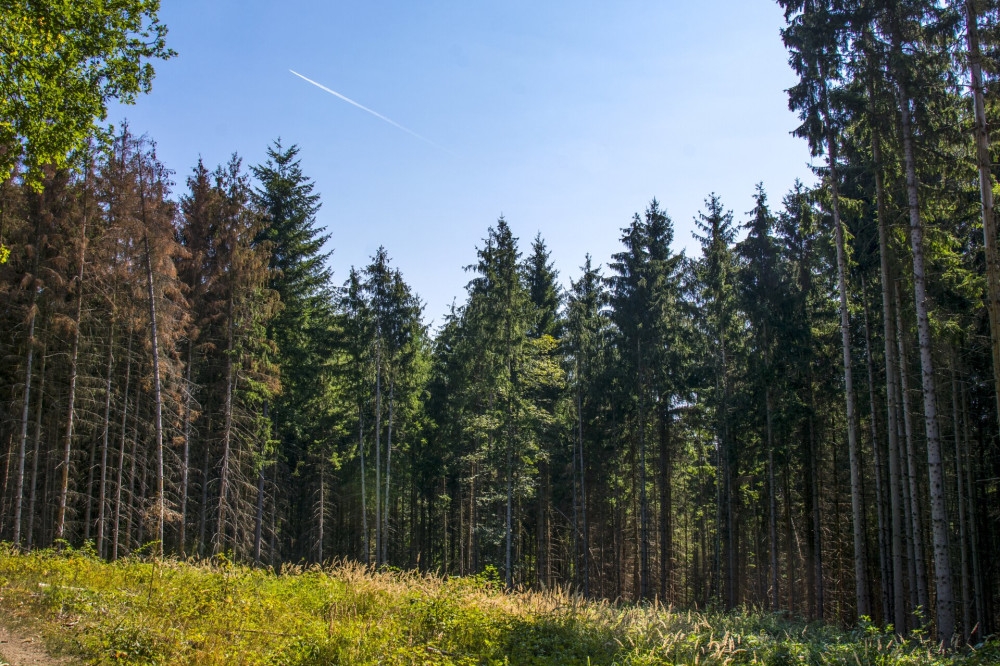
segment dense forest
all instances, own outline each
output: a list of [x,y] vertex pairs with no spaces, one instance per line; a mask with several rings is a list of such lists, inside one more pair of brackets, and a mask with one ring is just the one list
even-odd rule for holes
[[1000,6],[992,0],[781,0],[788,21],[781,34],[799,80],[788,95],[817,163],[815,188],[797,182],[777,203],[760,184],[750,201],[726,202],[709,193],[696,220],[701,256],[677,252],[674,224],[656,198],[620,220],[621,243],[608,266],[555,267],[542,236],[523,243],[503,217],[485,227],[464,295],[433,332],[424,324],[422,303],[383,248],[344,277],[331,274],[326,247],[336,246],[336,229],[318,228],[319,195],[299,164],[297,147],[274,142],[263,164],[195,165],[179,185],[157,158],[154,142],[126,127],[104,142],[91,141],[66,164],[37,165],[25,154],[0,185],[0,538],[25,547],[91,543],[97,555],[113,560],[132,554],[231,557],[261,567],[344,558],[379,567],[411,568],[461,575],[489,572],[509,587],[570,586],[588,597],[653,601],[698,609],[750,606],[851,625],[863,616],[904,633],[932,625],[939,638],[976,641],[996,630],[1000,604],[1000,440],[1000,267],[993,197],[997,170],[988,132],[1000,114]]

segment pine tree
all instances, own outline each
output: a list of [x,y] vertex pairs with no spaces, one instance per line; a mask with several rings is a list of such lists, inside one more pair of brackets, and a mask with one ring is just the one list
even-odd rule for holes
[[[562,297],[558,283],[558,273],[550,259],[550,253],[539,232],[532,243],[532,250],[524,262],[524,280],[529,297],[532,321],[528,331],[529,339],[551,344],[551,351],[547,363],[558,364],[560,351],[555,343],[561,337],[563,325],[560,309]],[[560,429],[554,418],[560,393],[551,386],[532,397],[536,405],[547,411],[553,426],[539,429],[533,434],[539,445],[538,474],[536,484],[536,515],[537,581],[544,587],[550,586],[552,581],[552,537],[551,530],[553,465],[561,437]]]
[[[710,401],[718,444],[718,464],[717,541],[714,567],[717,581],[725,576],[724,584],[718,591],[727,610],[735,607],[739,591],[737,587],[737,538],[735,516],[738,490],[735,467],[737,463],[736,448],[731,425],[731,368],[734,344],[735,304],[734,282],[736,277],[732,246],[736,231],[733,225],[732,212],[725,211],[718,196],[711,194],[705,201],[705,212],[699,214],[696,224],[703,235],[695,235],[702,245],[703,256],[696,269],[697,299],[702,308],[701,328],[707,340],[707,347],[712,350],[709,363],[714,384],[710,389]],[[726,563],[722,566],[723,549]]]
[[263,214],[263,223],[253,242],[269,253],[269,288],[276,292],[281,305],[268,324],[267,337],[276,347],[282,385],[281,393],[266,408],[273,423],[280,454],[293,469],[302,460],[311,456],[323,461],[328,453],[321,452],[339,423],[324,392],[331,386],[333,370],[331,362],[338,333],[335,312],[336,295],[328,262],[331,253],[323,248],[331,237],[317,226],[316,216],[320,208],[319,195],[314,192],[314,183],[302,173],[298,146],[284,148],[279,138],[267,150],[267,161],[250,169],[259,183],[253,194],[254,204]]
[[[585,441],[593,437],[587,426],[600,399],[594,390],[597,384],[593,378],[599,358],[600,347],[607,335],[608,322],[604,311],[609,301],[600,270],[592,265],[591,258],[587,254],[580,279],[571,283],[567,322],[567,343],[572,359],[572,383],[575,395],[576,428],[572,469],[573,480],[574,536],[574,559],[582,555],[578,579],[585,597],[590,597],[590,545],[587,512],[587,470],[589,457]],[[591,417],[585,417],[585,408]]]
[[780,390],[774,357],[774,347],[781,324],[779,319],[784,305],[781,301],[783,287],[780,273],[778,248],[771,234],[774,223],[762,184],[758,184],[754,199],[755,205],[746,224],[747,236],[736,248],[742,262],[739,274],[741,304],[754,331],[756,351],[750,365],[757,366],[753,372],[762,384],[765,419],[765,437],[767,456],[768,519],[771,608],[776,611],[780,608],[778,554],[774,421],[776,417],[774,401],[775,388]]

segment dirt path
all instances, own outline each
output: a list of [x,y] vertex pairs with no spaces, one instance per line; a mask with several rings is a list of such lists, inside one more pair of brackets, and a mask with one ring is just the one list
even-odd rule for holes
[[48,653],[40,636],[32,632],[21,629],[11,629],[0,621],[0,665],[19,666],[68,666],[74,662],[64,657],[54,657]]

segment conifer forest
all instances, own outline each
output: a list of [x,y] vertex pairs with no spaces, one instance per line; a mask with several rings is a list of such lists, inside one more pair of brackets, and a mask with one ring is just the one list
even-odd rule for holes
[[[262,163],[193,164],[187,173],[170,173],[158,159],[154,139],[127,125],[106,136],[77,123],[65,151],[29,115],[45,101],[10,102],[10,84],[1,82],[0,177],[0,539],[25,549],[90,545],[97,556],[226,557],[261,568],[347,559],[364,565],[463,576],[492,572],[506,588],[570,588],[589,598],[669,604],[686,610],[757,608],[853,627],[863,617],[901,633],[928,628],[944,642],[975,643],[1000,629],[1000,336],[1000,264],[995,206],[1000,110],[1000,4],[994,0],[779,0],[787,21],[779,34],[798,79],[787,96],[801,123],[795,132],[814,154],[816,183],[730,202],[708,192],[696,221],[700,253],[680,252],[667,201],[639,201],[606,224],[621,228],[620,243],[607,265],[555,266],[544,237],[517,238],[517,219],[469,220],[483,229],[465,290],[439,325],[429,327],[421,298],[393,263],[391,241],[341,276],[328,263],[338,230],[316,224],[322,201],[293,144],[274,141]],[[101,75],[132,77],[103,89],[106,96],[147,90],[152,71],[118,64]],[[172,55],[158,38],[128,55],[136,62]],[[20,77],[5,51],[0,67]]]

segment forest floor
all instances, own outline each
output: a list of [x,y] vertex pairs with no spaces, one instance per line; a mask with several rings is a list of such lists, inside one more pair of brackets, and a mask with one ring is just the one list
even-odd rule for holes
[[857,666],[922,665],[983,665],[1000,663],[1000,642],[991,642],[972,650],[942,654],[923,633],[902,640],[869,625],[848,632],[829,625],[790,620],[780,615],[746,611],[731,614],[680,612],[662,606],[589,602],[563,592],[503,592],[493,576],[447,578],[393,570],[377,573],[351,563],[319,568],[284,567],[282,573],[239,566],[221,557],[207,563],[131,558],[108,564],[87,551],[34,551],[25,555],[0,544],[0,641],[0,654],[12,664],[70,664],[75,660],[95,664],[431,664],[464,666],[518,664],[556,665],[749,664],[800,664]]
[[64,655],[60,656],[53,655],[45,645],[45,638],[36,631],[32,631],[22,623],[15,624],[0,598],[0,607],[4,608],[5,612],[0,618],[0,666],[68,666],[75,662],[69,657]]

